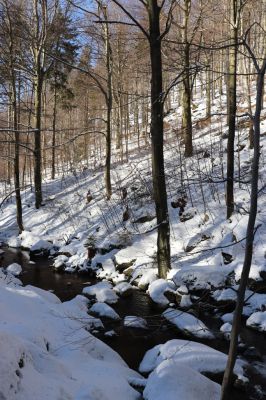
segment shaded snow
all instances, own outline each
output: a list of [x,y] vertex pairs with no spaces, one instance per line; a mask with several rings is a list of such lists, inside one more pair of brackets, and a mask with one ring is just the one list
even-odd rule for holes
[[172,360],[166,360],[159,364],[149,377],[143,395],[145,400],[206,400],[206,395],[209,400],[220,400],[220,386],[194,370],[186,366],[171,359]]
[[163,314],[163,315],[170,323],[174,325],[180,330],[186,334],[203,339],[214,339],[214,335],[212,333],[202,321],[190,314],[182,311],[176,310],[172,308],[168,308]]
[[87,299],[81,296],[63,304],[54,294],[29,286],[25,287],[17,286],[15,281],[7,286],[1,275],[0,296],[0,311],[1,315],[0,326],[0,397],[9,400],[23,400],[36,399],[40,400],[55,399],[85,399],[123,400],[127,399],[134,400],[138,399],[139,395],[128,383],[129,379],[138,378],[138,374],[130,370],[116,353],[85,330],[91,319],[87,313]]

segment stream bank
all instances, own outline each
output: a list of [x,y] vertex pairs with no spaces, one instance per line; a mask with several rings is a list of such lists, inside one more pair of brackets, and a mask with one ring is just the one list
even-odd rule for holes
[[[147,351],[156,345],[164,343],[171,339],[188,339],[185,335],[178,331],[161,316],[161,311],[144,292],[135,289],[130,297],[120,299],[112,308],[123,318],[128,315],[133,315],[145,318],[148,324],[148,330],[123,327],[122,322],[111,321],[107,318],[101,318],[105,327],[104,332],[100,331],[93,333],[121,355],[130,368],[137,370],[140,362]],[[29,257],[29,253],[19,250],[3,248],[4,252],[1,259],[1,268],[15,262],[21,265],[23,270],[20,280],[26,285],[31,285],[54,292],[62,301],[67,301],[81,293],[84,287],[97,282],[98,280],[75,274],[63,274],[55,273],[52,267],[52,259],[41,257]],[[248,391],[234,390],[232,399],[237,400],[259,400],[265,398],[259,394],[266,390],[265,377],[266,344],[264,335],[248,328],[243,324],[241,336],[247,346],[255,346],[256,352],[245,358],[249,362],[248,375],[253,387]],[[220,339],[199,341],[225,353],[228,351],[228,341]],[[219,320],[209,313],[204,314],[202,320],[213,331],[218,330]],[[117,335],[112,337],[105,336],[105,331],[115,330]],[[220,382],[221,377],[215,377],[216,381]]]

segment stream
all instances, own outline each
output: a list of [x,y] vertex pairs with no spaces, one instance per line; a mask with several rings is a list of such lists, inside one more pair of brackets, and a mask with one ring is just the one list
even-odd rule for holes
[[[94,334],[121,355],[130,368],[137,370],[140,362],[146,351],[158,344],[164,343],[171,339],[188,339],[185,336],[161,317],[161,311],[144,292],[136,289],[130,297],[120,299],[113,307],[122,318],[128,315],[140,316],[146,319],[149,329],[144,331],[140,329],[123,327],[122,322],[113,321],[106,318],[101,318],[106,331],[114,329],[118,336],[106,337],[102,331]],[[84,287],[97,282],[97,280],[75,274],[55,273],[52,267],[52,259],[41,257],[30,257],[28,252],[15,249],[11,249],[4,247],[5,252],[0,259],[0,267],[5,267],[14,262],[22,265],[23,273],[19,278],[25,286],[29,284],[53,292],[63,301],[69,300],[81,293]],[[249,362],[247,373],[251,383],[250,388],[246,391],[234,389],[232,395],[232,400],[256,400],[265,399],[266,393],[266,344],[265,335],[246,327],[243,321],[241,336],[246,345],[255,347],[258,356],[251,355],[244,358]],[[209,313],[204,312],[199,316],[210,329],[217,330],[221,324],[218,318]],[[229,342],[222,339],[199,341],[227,354]],[[221,383],[221,377],[215,377],[216,382]],[[254,388],[260,388],[264,394],[260,395],[259,391]]]

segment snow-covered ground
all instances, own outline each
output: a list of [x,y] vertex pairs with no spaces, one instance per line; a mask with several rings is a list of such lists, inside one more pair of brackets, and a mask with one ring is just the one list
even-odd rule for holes
[[[194,126],[195,155],[187,160],[180,156],[180,138],[175,134],[181,113],[180,107],[166,117],[170,127],[165,136],[165,160],[171,232],[172,267],[166,280],[158,279],[156,264],[156,222],[152,199],[151,162],[150,152],[146,149],[139,150],[131,145],[128,162],[116,165],[112,170],[113,196],[108,202],[105,197],[103,171],[86,169],[80,164],[74,172],[43,182],[44,204],[38,211],[34,207],[34,196],[30,189],[23,190],[22,197],[25,232],[19,236],[16,225],[14,198],[3,204],[0,216],[0,240],[12,247],[23,247],[35,253],[44,252],[55,256],[54,267],[69,272],[93,270],[103,282],[84,288],[83,295],[95,297],[96,302],[89,312],[96,315],[119,319],[110,306],[126,293],[130,295],[133,285],[147,291],[154,302],[174,313],[174,323],[179,329],[212,340],[213,336],[202,322],[190,313],[193,306],[192,290],[208,290],[217,304],[225,301],[234,302],[243,263],[250,194],[250,173],[252,154],[247,141],[247,128],[237,131],[236,155],[235,212],[231,219],[226,221],[225,194],[226,154],[226,132],[225,118],[220,116],[213,117],[209,124]],[[51,294],[31,287],[24,288],[14,285],[12,275],[1,272],[1,344],[6,343],[2,349],[0,394],[9,399],[49,398],[54,399],[136,399],[139,394],[128,384],[141,377],[130,370],[115,353],[92,336],[83,328],[100,327],[102,321],[87,314],[87,299],[82,295],[64,304]],[[264,187],[266,174],[265,161],[266,123],[263,119],[262,124],[260,182],[258,214],[250,281],[262,281],[266,274],[265,249],[266,236]],[[169,399],[171,390],[176,391],[179,382],[180,399],[200,399],[192,386],[190,397],[183,396],[185,377],[190,383],[191,365],[185,366],[180,383],[167,360],[153,367],[143,397],[150,400],[164,398],[158,388],[169,384]],[[260,331],[265,331],[265,295],[248,290],[246,296],[245,315],[249,317],[247,325]],[[197,382],[217,399],[220,387],[201,375],[201,371],[196,369]],[[204,105],[199,95],[194,97],[193,122],[203,118]],[[232,314],[222,316],[221,331],[228,337]],[[181,216],[174,203],[181,197],[186,201],[185,211]],[[225,96],[221,104],[216,100],[212,112],[219,112],[225,108]],[[138,321],[131,314],[124,322],[127,327]],[[88,259],[88,246],[98,251],[92,259]],[[88,203],[86,194],[89,190],[93,199]],[[129,219],[122,221],[125,210],[129,213]],[[37,395],[29,396],[30,384]],[[49,397],[48,389],[59,395]],[[17,267],[12,273],[20,273]],[[184,362],[174,359],[174,363]]]
[[6,276],[1,270],[0,277],[0,312],[1,316],[0,327],[0,399],[11,400],[49,399],[54,400],[73,399],[78,400],[95,399],[136,399],[140,396],[130,385],[131,379],[139,378],[139,374],[129,369],[120,356],[107,346],[90,334],[88,330],[95,319],[87,314],[87,301],[85,297],[79,296],[68,302],[63,303],[52,293],[30,286],[22,287],[17,280],[10,275]]

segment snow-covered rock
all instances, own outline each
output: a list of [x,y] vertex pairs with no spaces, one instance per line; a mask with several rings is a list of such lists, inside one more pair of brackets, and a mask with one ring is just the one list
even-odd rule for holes
[[130,248],[123,249],[116,253],[115,258],[115,264],[118,270],[121,271],[133,265],[137,258],[136,257],[136,251],[134,247],[133,248],[129,247]]
[[53,263],[54,269],[58,271],[58,270],[62,270],[66,264],[67,260],[68,262],[68,257],[65,255],[60,255],[55,258]]
[[22,271],[22,268],[20,264],[16,263],[13,263],[9,265],[6,269],[7,271],[15,276],[17,276],[21,275]]
[[157,271],[153,268],[148,268],[150,269],[146,269],[146,271],[143,271],[143,274],[139,280],[138,285],[138,287],[142,290],[146,290],[151,283],[158,279]]
[[222,316],[221,318],[224,323],[228,322],[228,323],[232,324],[233,320],[233,313],[227,313],[223,315]]
[[149,377],[143,394],[144,400],[206,400],[206,395],[209,400],[220,400],[220,386],[194,370],[184,365],[173,360],[165,360],[159,364]]
[[[45,240],[41,239],[39,239],[31,245],[29,249],[30,249],[31,252],[37,252],[45,250],[47,251],[52,249],[52,247],[53,247],[51,243]],[[25,247],[26,249],[26,246],[22,246]]]
[[127,297],[131,295],[133,290],[133,286],[126,282],[121,282],[115,286],[113,290],[120,296],[123,297]]
[[[173,360],[183,366],[189,367],[195,371],[205,374],[209,372],[215,374],[223,372],[226,366],[227,359],[227,355],[208,346],[200,343],[186,340],[172,339],[164,344],[160,344],[147,351],[139,367],[139,371],[142,373],[148,373],[152,371],[165,360]],[[240,360],[237,360],[234,371],[240,380],[246,380],[243,374],[243,368],[244,362]]]
[[117,303],[118,297],[117,295],[112,288],[112,284],[109,282],[103,281],[91,286],[85,287],[83,290],[83,294],[91,296],[96,296],[97,301],[100,302],[111,304]]
[[124,399],[135,400],[139,399],[139,393],[130,386],[129,380],[140,378],[139,374],[129,369],[119,355],[88,332],[87,327],[92,317],[87,314],[87,299],[83,296],[79,296],[69,302],[63,303],[53,294],[30,286],[26,287],[6,285],[6,281],[0,277],[0,311],[1,315],[0,326],[0,388],[1,398],[11,400],[23,400],[36,399],[40,400],[55,399],[85,399],[126,400]]
[[100,258],[99,262],[100,262],[102,266],[101,269],[98,270],[97,275],[99,278],[104,279],[108,278],[108,280],[115,271],[115,267],[113,262],[112,259],[108,258],[110,259],[102,260]]
[[113,310],[113,308],[106,304],[101,302],[97,302],[89,309],[89,313],[90,312],[97,315],[101,317],[107,317],[111,319],[118,320],[120,320],[120,316]]
[[203,339],[214,339],[214,336],[210,330],[206,326],[203,322],[192,315],[188,313],[171,308],[168,308],[162,315],[172,324],[176,326],[176,327],[187,335],[197,337]]
[[148,327],[147,321],[143,318],[135,316],[126,316],[124,319],[124,326],[130,328],[136,328],[147,329]]
[[23,231],[19,236],[20,242],[20,246],[24,249],[29,250],[32,252],[47,251],[51,250],[53,246],[52,243],[48,242],[48,241],[43,239],[39,236],[28,231]]
[[[250,290],[246,290],[245,295],[245,304],[243,309],[243,313],[245,316],[249,316],[256,311],[261,311],[265,307],[266,303],[266,294],[260,293],[256,293]],[[214,291],[212,296],[218,303],[229,302],[236,302],[237,298],[237,294],[238,286],[236,286],[229,288]]]
[[185,308],[189,308],[192,304],[191,298],[190,295],[182,295],[181,298],[179,305],[180,307]]
[[247,319],[246,324],[247,326],[257,330],[261,332],[265,332],[266,330],[266,311],[262,311],[260,312],[256,312],[254,313]]
[[169,300],[165,297],[164,293],[168,290],[175,290],[176,288],[174,283],[173,282],[162,279],[158,279],[150,284],[147,291],[152,300],[159,305],[163,306],[167,306],[169,304]]
[[220,264],[218,269],[217,266],[218,262],[215,260],[213,260],[213,265],[208,265],[203,262],[199,264],[193,265],[185,265],[177,270],[173,269],[172,271],[169,271],[169,276],[177,286],[186,285],[190,290],[195,289],[208,289],[217,288],[225,285],[226,280],[228,275],[232,272],[233,268],[230,264],[225,266]]
[[13,237],[10,237],[7,241],[8,246],[12,248],[19,248],[21,245],[21,241],[20,237],[15,236],[11,236]]
[[224,323],[220,328],[221,333],[222,332],[224,337],[226,340],[230,340],[230,336],[232,328],[232,325],[228,322]]

